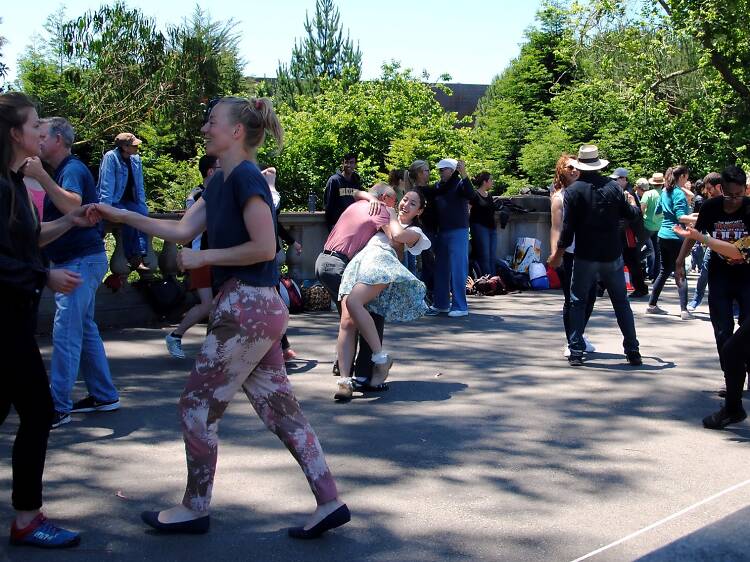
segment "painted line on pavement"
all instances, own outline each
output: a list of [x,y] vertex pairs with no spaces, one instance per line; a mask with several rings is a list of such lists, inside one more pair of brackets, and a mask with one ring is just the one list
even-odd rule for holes
[[700,506],[710,502],[726,494],[736,490],[746,485],[750,484],[750,478],[738,484],[732,486],[709,497],[679,511],[650,525],[632,533],[620,539],[573,560],[572,562],[580,562],[621,544],[668,522]]

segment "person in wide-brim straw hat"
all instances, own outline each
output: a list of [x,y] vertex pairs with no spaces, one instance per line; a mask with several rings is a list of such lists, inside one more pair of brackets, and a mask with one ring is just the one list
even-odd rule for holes
[[600,158],[598,148],[593,145],[582,145],[578,153],[578,159],[570,163],[581,172],[577,180],[566,188],[562,231],[548,263],[553,267],[560,267],[566,249],[575,241],[572,272],[568,338],[569,364],[576,367],[584,365],[586,316],[590,290],[599,279],[606,287],[623,337],[623,349],[628,363],[634,367],[642,364],[632,310],[629,304],[624,275],[623,251],[620,233],[620,220],[631,223],[641,216],[633,196],[607,177],[598,172],[610,163]]
[[597,146],[593,145],[582,145],[579,150],[577,158],[573,165],[578,169],[584,171],[596,171],[605,168],[609,165],[609,160],[599,158],[599,151]]
[[664,174],[662,173],[654,173],[651,178],[648,179],[648,183],[651,185],[658,186],[663,186],[665,182]]

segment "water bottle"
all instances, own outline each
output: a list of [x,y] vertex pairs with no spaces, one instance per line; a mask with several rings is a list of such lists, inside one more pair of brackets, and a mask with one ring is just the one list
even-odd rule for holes
[[312,192],[310,192],[308,199],[308,211],[313,214],[316,210],[316,195]]

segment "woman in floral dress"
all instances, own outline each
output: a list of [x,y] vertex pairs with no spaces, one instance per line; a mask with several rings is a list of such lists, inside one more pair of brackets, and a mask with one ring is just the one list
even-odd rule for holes
[[419,226],[418,218],[425,208],[425,197],[417,190],[409,190],[404,195],[397,209],[389,209],[390,214],[397,216],[400,229],[391,228],[392,222],[384,226],[349,263],[344,272],[339,292],[339,298],[342,302],[342,314],[337,344],[341,377],[334,399],[346,399],[351,397],[354,383],[350,377],[350,368],[354,354],[357,331],[363,336],[372,349],[374,367],[371,385],[376,386],[383,383],[388,375],[393,359],[383,348],[368,310],[385,317],[386,322],[407,322],[422,316],[427,309],[424,301],[425,285],[402,265],[404,250],[416,256],[430,247],[430,242]]

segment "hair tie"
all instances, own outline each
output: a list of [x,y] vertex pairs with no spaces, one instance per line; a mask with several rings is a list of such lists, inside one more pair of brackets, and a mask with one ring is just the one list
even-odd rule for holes
[[257,110],[261,110],[263,105],[261,99],[256,99],[255,102],[255,107]]

